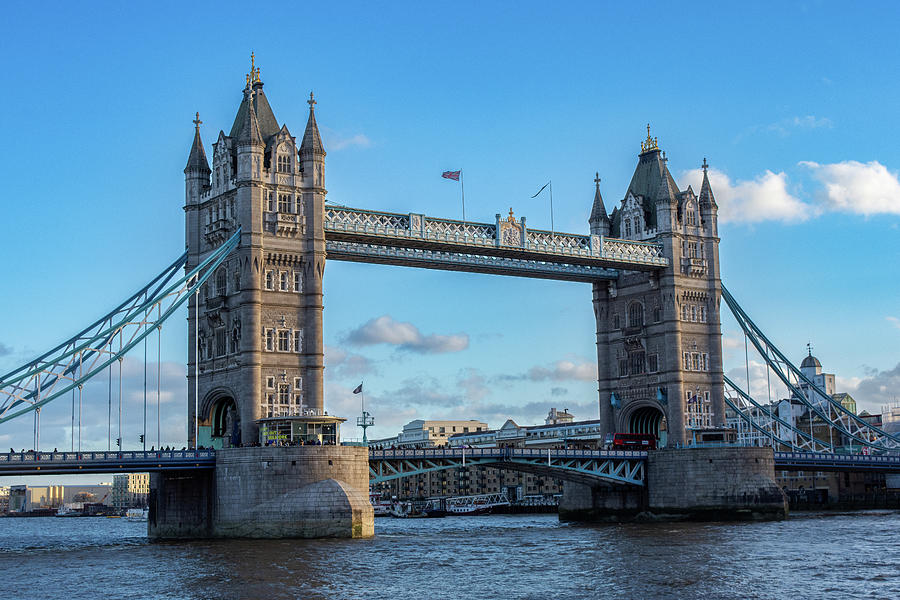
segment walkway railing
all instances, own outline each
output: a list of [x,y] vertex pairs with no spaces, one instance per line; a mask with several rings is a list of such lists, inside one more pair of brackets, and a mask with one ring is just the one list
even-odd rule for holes
[[645,451],[601,450],[556,449],[489,448],[453,448],[449,449],[437,448],[425,449],[370,450],[370,459],[390,459],[455,458],[519,458],[545,458],[549,456],[554,459],[561,458],[586,459],[631,459],[646,460],[649,454]]
[[0,475],[70,474],[124,472],[144,472],[189,469],[207,469],[215,467],[215,450],[203,450],[111,451],[81,452],[22,452],[0,453]]
[[850,470],[854,469],[867,470],[884,470],[900,472],[900,454],[879,454],[875,455],[798,452],[775,452],[774,456],[776,469],[787,467],[799,468],[806,467],[825,470],[832,469]]
[[662,247],[654,243],[595,236],[527,229],[524,219],[518,221],[502,219],[498,215],[495,223],[481,223],[432,218],[422,214],[391,213],[346,207],[326,206],[324,228],[331,238],[364,243],[406,247],[412,246],[437,250],[455,248],[475,254],[487,253],[491,250],[521,251],[522,257],[557,262],[576,260],[648,268],[664,268],[670,263],[662,252]]

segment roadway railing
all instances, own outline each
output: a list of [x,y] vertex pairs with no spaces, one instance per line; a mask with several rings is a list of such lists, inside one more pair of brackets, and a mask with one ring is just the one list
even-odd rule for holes
[[390,459],[453,458],[495,458],[509,460],[515,458],[546,458],[548,455],[553,458],[610,459],[629,459],[646,460],[649,454],[645,451],[607,450],[549,449],[493,448],[457,448],[447,449],[436,448],[432,449],[402,449],[370,450],[370,460]]
[[801,467],[805,466],[814,467],[848,469],[867,467],[881,469],[900,470],[900,454],[865,455],[859,454],[848,455],[844,454],[797,452],[775,452],[774,456],[776,468],[787,466]]
[[202,450],[145,451],[108,451],[62,452],[24,452],[0,453],[0,463],[36,463],[40,462],[71,463],[98,461],[106,462],[123,460],[127,461],[168,460],[187,460],[197,458],[215,458],[215,451],[210,449]]

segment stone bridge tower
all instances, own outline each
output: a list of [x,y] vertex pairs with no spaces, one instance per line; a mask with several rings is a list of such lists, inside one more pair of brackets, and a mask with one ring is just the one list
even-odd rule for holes
[[589,221],[592,234],[660,244],[671,265],[661,272],[651,273],[622,271],[617,281],[593,283],[593,299],[597,328],[600,416],[607,432],[656,433],[664,445],[682,444],[691,439],[691,429],[724,426],[724,394],[720,314],[721,288],[718,257],[717,206],[708,181],[706,159],[703,163],[704,177],[698,198],[690,187],[680,192],[668,169],[665,154],[659,149],[656,138],[650,138],[648,125],[648,138],[642,143],[638,163],[623,200],[607,216],[597,180],[594,202]]
[[[214,147],[211,169],[200,138],[198,114],[191,153],[186,168],[185,237],[189,255],[187,270],[192,268],[240,227],[242,232],[239,246],[202,288],[199,295],[199,325],[194,320],[196,296],[192,296],[189,311],[188,388],[189,440],[194,441],[195,385],[199,402],[199,445],[229,446],[258,441],[259,419],[289,416],[323,417],[323,407],[322,282],[325,264],[324,215],[325,187],[324,152],[315,117],[315,100],[310,93],[308,122],[299,148],[286,125],[279,126],[265,93],[258,69],[252,63],[238,111],[229,133],[220,130]],[[199,357],[195,349],[195,326],[199,331]]]

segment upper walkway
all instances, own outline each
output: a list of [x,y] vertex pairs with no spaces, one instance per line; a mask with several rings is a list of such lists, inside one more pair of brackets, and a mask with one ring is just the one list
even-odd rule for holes
[[670,264],[659,244],[610,238],[594,235],[583,235],[527,229],[525,220],[503,219],[498,215],[494,224],[433,218],[422,214],[391,213],[328,205],[325,209],[326,248],[330,259],[524,276],[529,277],[583,281],[617,278],[617,269],[640,270],[659,270]]

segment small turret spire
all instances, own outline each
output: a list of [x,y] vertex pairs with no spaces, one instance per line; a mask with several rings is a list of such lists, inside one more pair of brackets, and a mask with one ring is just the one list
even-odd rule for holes
[[244,91],[247,95],[247,117],[244,121],[240,130],[238,133],[237,140],[239,144],[248,144],[263,145],[259,124],[254,104],[254,98],[255,92],[252,89]]
[[195,120],[191,121],[195,124],[195,132],[193,141],[187,164],[184,170],[185,173],[192,172],[204,173],[208,175],[211,171],[209,165],[201,139],[199,127],[202,122],[199,117],[199,112],[195,112]]
[[301,158],[311,155],[318,155],[325,156],[325,151],[321,139],[317,125],[314,110],[317,103],[311,90],[308,102],[309,106],[309,115],[307,125],[302,140],[300,148]]
[[599,172],[595,172],[595,194],[589,220],[590,230],[592,235],[609,235],[610,231],[610,220],[607,214],[602,198],[599,185],[601,180],[599,176]]
[[704,157],[703,162],[701,167],[703,171],[703,178],[699,198],[700,207],[717,207],[708,177],[708,172],[709,166],[705,157]]

